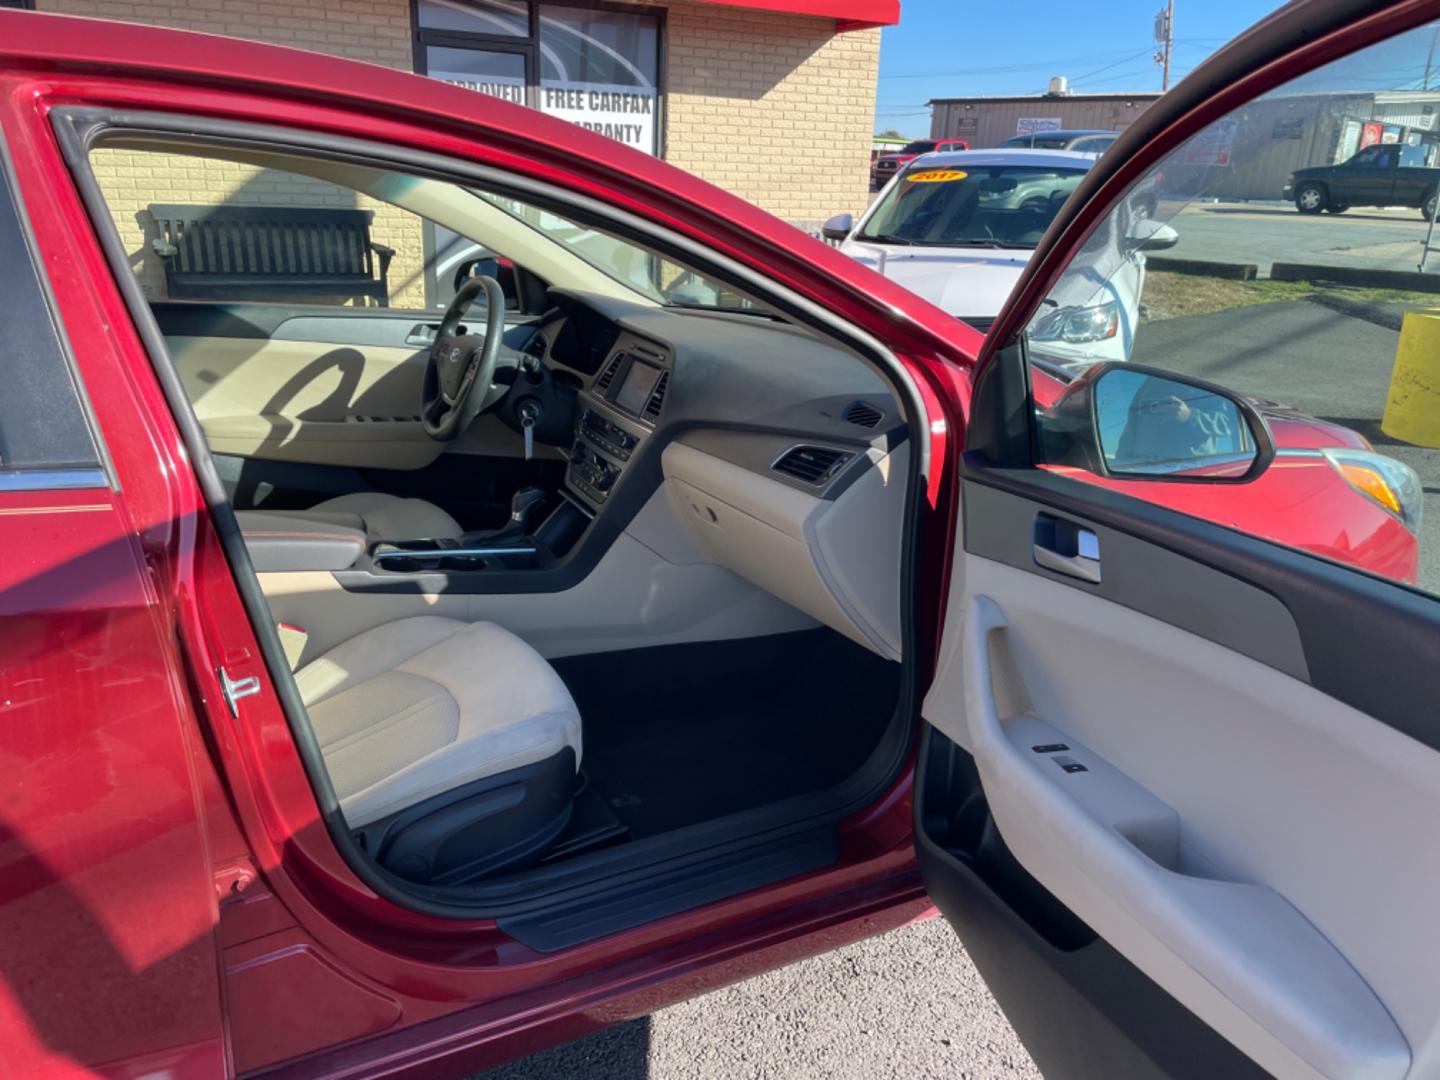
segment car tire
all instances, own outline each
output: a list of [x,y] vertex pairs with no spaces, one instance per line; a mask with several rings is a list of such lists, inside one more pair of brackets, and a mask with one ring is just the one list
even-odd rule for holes
[[1432,190],[1428,195],[1422,204],[1421,213],[1424,220],[1428,222],[1432,220],[1435,216],[1437,195],[1437,191]]
[[1294,199],[1297,210],[1303,214],[1318,214],[1324,211],[1329,204],[1329,198],[1325,188],[1318,184],[1310,183],[1303,185],[1296,190]]

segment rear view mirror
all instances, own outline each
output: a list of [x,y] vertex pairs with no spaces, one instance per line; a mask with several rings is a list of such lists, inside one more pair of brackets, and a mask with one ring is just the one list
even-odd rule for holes
[[847,239],[854,226],[854,219],[851,213],[843,213],[834,216],[825,222],[821,231],[825,239],[839,241]]
[[1102,476],[1173,481],[1235,482],[1251,480],[1262,473],[1274,456],[1273,442],[1266,423],[1249,401],[1222,387],[1165,372],[1123,363],[1098,364],[1076,379],[1050,410],[1041,429],[1050,445],[1045,448],[1045,460],[1076,466]]
[[1127,251],[1152,252],[1166,250],[1175,246],[1179,240],[1179,234],[1171,226],[1146,218],[1141,218],[1133,223],[1126,237],[1125,246]]

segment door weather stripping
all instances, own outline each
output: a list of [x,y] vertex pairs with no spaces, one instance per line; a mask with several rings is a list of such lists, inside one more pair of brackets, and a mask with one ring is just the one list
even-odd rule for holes
[[217,672],[225,701],[232,718],[238,719],[238,702],[242,699],[259,693],[262,687],[258,675],[232,681],[224,667],[220,667]]

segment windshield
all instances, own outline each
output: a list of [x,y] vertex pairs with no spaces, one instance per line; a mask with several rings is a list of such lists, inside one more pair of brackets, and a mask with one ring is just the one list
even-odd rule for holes
[[1018,136],[1006,141],[1002,146],[1031,148],[1049,150],[1063,150],[1067,148],[1073,137],[1069,136],[1060,137],[1043,135]]
[[670,261],[646,249],[610,234],[579,224],[552,212],[518,200],[472,189],[473,194],[504,211],[554,242],[561,244],[593,268],[654,302],[674,307],[709,308],[769,315],[769,311],[749,298],[718,282]]
[[883,198],[856,236],[856,240],[913,245],[1034,248],[1065,200],[1075,189],[1086,170],[1012,165],[968,165],[963,168],[928,167],[907,171]]
[[933,151],[937,145],[937,142],[932,140],[919,140],[908,144],[899,152],[903,154],[923,154]]

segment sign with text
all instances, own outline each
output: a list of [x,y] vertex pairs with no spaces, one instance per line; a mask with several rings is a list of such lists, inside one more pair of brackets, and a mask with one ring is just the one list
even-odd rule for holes
[[1216,166],[1230,166],[1233,143],[1238,125],[1237,119],[1229,117],[1212,124],[1190,139],[1185,145],[1183,163],[1189,165]]
[[1031,135],[1046,131],[1058,130],[1062,129],[1062,118],[1042,118],[1022,117],[1017,120],[1016,129],[1016,136]]
[[586,83],[546,82],[540,86],[540,107],[544,112],[653,155],[656,151],[656,117],[658,98],[654,88]]

